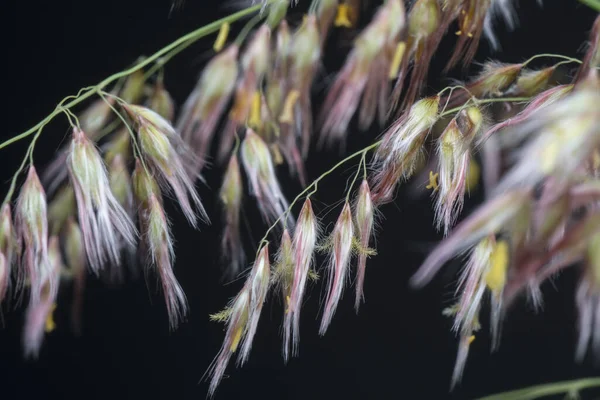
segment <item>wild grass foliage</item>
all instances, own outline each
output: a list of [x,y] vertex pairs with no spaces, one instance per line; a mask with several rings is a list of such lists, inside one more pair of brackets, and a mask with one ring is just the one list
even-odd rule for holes
[[[493,349],[499,345],[502,319],[522,294],[538,305],[543,301],[539,285],[563,269],[574,265],[582,271],[575,298],[579,309],[578,360],[589,351],[600,357],[600,72],[600,18],[596,19],[583,60],[543,53],[515,65],[488,60],[476,77],[433,94],[423,92],[430,63],[445,34],[457,35],[457,44],[445,69],[469,66],[483,37],[498,45],[493,26],[501,19],[511,28],[518,22],[510,0],[387,0],[377,6],[372,18],[358,31],[351,50],[330,86],[321,108],[313,110],[311,94],[322,60],[331,30],[355,28],[362,5],[359,0],[313,0],[300,24],[287,17],[299,12],[289,0],[270,0],[254,5],[189,34],[128,69],[63,100],[50,115],[33,128],[1,144],[0,149],[26,137],[34,137],[0,211],[0,301],[27,301],[27,316],[23,333],[25,354],[36,356],[46,333],[54,328],[52,316],[64,280],[75,280],[74,303],[81,303],[86,273],[122,279],[124,268],[139,259],[145,273],[158,276],[173,329],[187,316],[187,300],[173,270],[175,255],[169,220],[164,207],[164,198],[174,199],[193,228],[210,221],[195,186],[210,159],[224,173],[219,195],[222,208],[222,259],[232,277],[244,274],[245,280],[238,295],[212,319],[226,324],[225,342],[208,371],[210,396],[214,393],[233,355],[242,366],[248,359],[264,303],[271,295],[280,296],[284,304],[282,353],[285,361],[298,354],[301,309],[311,281],[322,279],[327,291],[319,333],[325,335],[351,277],[355,276],[355,311],[367,295],[363,290],[378,213],[394,198],[397,187],[421,172],[428,173],[436,226],[445,237],[414,275],[410,284],[422,288],[453,256],[469,257],[457,283],[456,304],[443,312],[455,319],[453,330],[460,336],[452,387],[460,381],[483,307],[489,310]],[[192,42],[215,33],[214,53],[179,113],[164,84],[162,65]],[[344,150],[350,125],[356,116],[359,129],[388,126],[376,142],[350,155],[312,182],[307,182],[304,162],[311,148],[336,147]],[[332,230],[327,231],[310,203],[320,181],[345,164],[359,161]],[[39,177],[31,154],[45,125],[62,113],[72,127],[71,139]],[[254,198],[267,230],[255,256],[245,254],[239,220],[246,195]],[[467,192],[481,181],[486,190],[486,201],[455,228]],[[281,179],[296,179],[305,189],[290,202],[281,188]],[[228,40],[232,23],[251,15],[236,39]],[[324,253],[327,262],[319,273],[315,253]],[[22,171],[27,176],[18,193],[15,186]],[[86,100],[92,100],[82,113],[72,110]],[[539,69],[530,66],[540,58],[549,64]],[[565,81],[554,79],[559,69],[570,77]],[[489,107],[493,102],[503,107],[503,113]],[[277,167],[286,163],[289,178]],[[302,203],[301,212],[294,216],[293,207]],[[81,307],[73,307],[76,321]]]

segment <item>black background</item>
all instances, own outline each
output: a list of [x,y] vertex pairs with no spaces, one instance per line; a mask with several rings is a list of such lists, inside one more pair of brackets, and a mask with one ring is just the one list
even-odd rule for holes
[[[545,284],[545,311],[537,316],[523,301],[512,311],[506,323],[500,352],[489,355],[489,339],[484,332],[473,344],[462,385],[450,395],[448,389],[456,351],[456,340],[449,332],[450,322],[440,315],[443,307],[450,304],[458,262],[454,263],[426,289],[415,293],[406,283],[438,236],[431,227],[432,218],[428,196],[410,200],[401,194],[395,204],[385,207],[377,242],[378,256],[369,263],[365,291],[367,300],[357,317],[353,310],[353,287],[346,292],[326,337],[317,336],[321,285],[315,286],[303,312],[300,356],[284,367],[280,354],[281,305],[273,299],[265,306],[249,363],[241,369],[230,368],[217,393],[217,399],[251,398],[304,399],[349,398],[466,399],[534,384],[597,375],[591,360],[576,366],[573,354],[576,337],[573,293],[576,271],[566,272],[555,285]],[[5,327],[0,330],[0,397],[4,399],[60,398],[65,399],[197,399],[206,397],[207,383],[197,383],[221,345],[223,326],[208,321],[208,314],[219,310],[241,287],[240,281],[222,285],[217,255],[219,220],[215,189],[199,189],[214,223],[198,232],[189,229],[175,206],[169,209],[175,228],[178,262],[175,270],[190,300],[191,316],[177,331],[170,333],[161,295],[148,290],[143,280],[112,288],[91,280],[86,293],[83,337],[77,338],[70,334],[64,297],[58,305],[57,330],[47,337],[38,362],[23,361],[20,341],[22,310],[3,310]],[[183,10],[169,17],[169,0],[3,1],[0,8],[2,36],[2,113],[0,129],[3,140],[30,127],[52,110],[60,99],[98,81],[132,63],[141,54],[150,54],[185,33],[228,13],[220,1],[188,0]],[[574,0],[547,0],[542,9],[532,1],[522,1],[520,9],[521,27],[511,34],[499,28],[503,51],[493,56],[508,62],[521,61],[536,53],[552,52],[581,57],[581,49],[596,14]],[[166,85],[180,105],[186,97],[210,52],[212,38],[201,42],[173,60],[166,70]],[[328,224],[340,209],[329,207],[343,197],[344,184],[353,170],[343,169],[327,180],[315,197],[318,210]],[[68,130],[61,117],[46,129],[35,154],[40,168],[49,160]],[[7,182],[24,153],[26,142],[1,151],[0,179]],[[337,153],[313,154],[308,163],[309,174],[313,179],[334,163]],[[433,65],[431,88],[441,88],[437,74],[451,50],[451,42],[445,42]],[[353,132],[349,148],[357,149],[373,140],[380,130],[367,133]],[[342,60],[346,48],[329,45],[326,59]],[[290,199],[301,189],[282,172],[282,179]],[[219,170],[207,173],[209,187],[218,188]],[[254,244],[263,235],[264,226],[254,225],[251,233]],[[482,61],[491,54],[483,43],[475,60]],[[251,203],[246,204],[246,214],[256,214]],[[583,396],[584,400],[593,398],[593,390]],[[326,67],[323,77],[332,71]]]

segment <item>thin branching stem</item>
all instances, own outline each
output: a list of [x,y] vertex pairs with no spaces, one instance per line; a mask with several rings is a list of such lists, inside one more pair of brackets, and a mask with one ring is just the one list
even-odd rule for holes
[[[573,63],[582,64],[582,61],[578,59],[571,57],[563,55],[557,54],[547,53],[543,53],[541,54],[537,54],[531,57],[523,63],[523,66],[527,66],[529,64],[533,61],[540,58],[555,58],[562,59],[568,62]],[[563,61],[562,63],[558,63],[560,64],[564,63]]]
[[[30,166],[33,166],[33,153],[37,140],[40,136],[45,125],[41,125],[38,129],[33,138],[27,150],[19,167],[11,179],[11,183],[8,191],[2,204],[2,206],[8,203],[11,199],[15,191],[16,187],[17,180],[20,175],[28,164],[28,161]],[[64,112],[72,125],[68,110],[60,108],[60,112]]]
[[594,9],[599,12],[600,12],[600,0],[578,0],[582,3]]
[[251,19],[246,23],[238,35],[235,40],[235,42],[238,46],[242,44],[245,40],[251,31],[264,17],[264,15],[258,14]]
[[600,387],[600,378],[586,378],[584,379],[558,382],[554,383],[538,385],[522,389],[506,392],[492,395],[481,398],[478,400],[530,400],[537,399],[548,396],[566,393],[577,393],[583,390],[596,387]]
[[[348,156],[337,163],[332,167],[317,178],[301,192],[296,196],[289,206],[267,230],[265,234],[258,244],[259,252],[264,244],[268,243],[267,237],[270,233],[277,225],[281,221],[287,217],[296,203],[305,196],[307,198],[318,191],[318,183],[333,172],[346,163],[359,156],[366,157],[366,153],[378,147],[383,141],[379,140],[370,145]],[[528,97],[512,97],[500,98],[478,99],[473,97],[472,100],[479,104],[484,104],[502,102],[523,102],[531,99]],[[456,113],[463,109],[465,105],[441,112],[440,118]],[[366,175],[366,161],[363,169],[365,177]],[[360,172],[360,163],[358,168]],[[354,179],[357,179],[358,173]]]
[[[530,97],[509,97],[505,98],[498,98],[482,99],[470,98],[477,104],[483,104],[503,102],[524,102],[530,100]],[[440,114],[440,118],[456,113],[462,110],[466,105],[466,104],[459,106],[445,111]]]
[[112,95],[106,92],[99,90],[98,94],[106,103],[122,122],[126,126],[134,147],[134,157],[140,160],[145,171],[147,170],[142,154],[137,142],[135,134],[125,118],[121,114],[105,97],[108,96],[115,98],[121,105],[126,104],[124,100],[120,99],[118,96]]
[[29,129],[7,140],[0,144],[0,150],[35,133],[47,124],[65,109],[70,109],[91,97],[96,93],[121,78],[128,76],[137,71],[143,68],[169,53],[183,44],[200,39],[219,30],[220,26],[224,23],[230,23],[256,12],[262,8],[261,4],[252,6],[211,23],[200,28],[181,37],[135,65],[129,68],[108,77],[96,85],[87,88],[81,89],[77,95],[72,95],[65,97],[49,115]]
[[276,227],[278,223],[289,215],[293,207],[305,194],[307,199],[318,190],[318,183],[333,172],[346,163],[359,156],[361,156],[378,147],[382,143],[382,139],[348,156],[337,163],[332,167],[317,178],[301,192],[297,195],[286,210],[267,230],[265,234],[259,243],[259,252],[262,247],[262,245],[268,243],[268,236],[272,230]]
[[[366,164],[366,153],[363,153],[360,161],[355,174],[347,192],[346,197],[346,202],[348,202],[354,186],[362,170],[362,166]],[[365,170],[365,174],[366,176],[366,172]]]

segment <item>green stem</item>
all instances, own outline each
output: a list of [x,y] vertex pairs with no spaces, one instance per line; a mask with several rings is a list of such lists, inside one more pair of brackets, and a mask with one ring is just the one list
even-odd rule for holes
[[131,127],[127,121],[115,107],[106,98],[107,95],[114,98],[118,101],[120,105],[126,104],[124,100],[121,99],[116,96],[110,94],[99,90],[98,94],[106,104],[110,107],[114,114],[116,114],[118,118],[125,126],[130,136],[131,140],[133,144],[134,152],[134,157],[140,160],[145,170],[147,170],[142,154],[137,142],[136,137]]
[[477,400],[531,400],[546,396],[579,391],[595,387],[600,387],[600,378],[585,378],[579,380],[569,381],[565,381],[547,384],[543,384],[522,389],[506,392],[484,397]]
[[[476,104],[484,104],[502,102],[521,102],[531,100],[531,98],[527,97],[507,97],[505,98],[499,98],[481,99],[476,99]],[[447,110],[440,114],[440,118],[458,112],[463,109],[466,105],[463,105]]]
[[600,0],[578,0],[582,3],[594,9],[599,12],[600,12]]
[[120,119],[116,119],[109,124],[104,127],[98,134],[99,135],[95,136],[96,141],[97,141],[109,134],[118,128],[121,124],[122,123]]
[[236,38],[234,42],[235,43],[239,46],[242,44],[250,32],[264,17],[263,15],[259,14],[257,14],[257,15],[247,22],[245,26],[242,29]]
[[35,135],[26,152],[19,167],[11,179],[11,183],[7,194],[2,204],[3,208],[11,199],[13,194],[16,188],[16,183],[19,176],[22,172],[29,161],[31,166],[33,165],[31,161],[32,159],[33,149],[38,138],[43,130],[43,126],[40,127]]
[[578,59],[571,57],[565,56],[565,55],[546,53],[542,53],[544,54],[537,54],[531,57],[523,63],[523,66],[526,66],[533,61],[539,58],[556,58],[565,60],[571,62],[575,63],[582,64],[582,61]]
[[[28,161],[31,168],[34,165],[33,160],[33,152],[38,139],[43,131],[43,125],[39,127],[34,136],[19,167],[11,179],[11,183],[8,191],[2,204],[2,207],[10,201],[13,195],[16,188],[16,183],[19,176],[23,171]],[[71,118],[75,118],[77,125],[79,124],[78,120],[73,114],[69,115],[70,111],[61,107],[59,103],[59,112],[64,112],[69,121],[70,125],[74,126]]]
[[347,192],[346,199],[346,203],[348,203],[353,189],[356,182],[362,170],[361,167],[364,164],[366,164],[366,153],[367,152],[363,153],[357,169],[353,179],[351,183]]
[[160,70],[174,57],[178,54],[183,51],[196,42],[196,40],[190,40],[177,48],[172,50],[169,54],[165,55],[162,59],[157,61],[144,75],[144,80],[148,79],[155,73]]

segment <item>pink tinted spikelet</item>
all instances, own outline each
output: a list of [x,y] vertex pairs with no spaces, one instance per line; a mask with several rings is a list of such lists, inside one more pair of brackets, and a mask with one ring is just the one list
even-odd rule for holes
[[67,161],[70,177],[76,196],[79,220],[84,239],[86,252],[89,264],[93,271],[97,272],[103,268],[103,264],[109,262],[115,265],[120,265],[121,238],[125,241],[127,245],[134,246],[136,231],[132,221],[112,193],[105,165],[95,146],[81,130],[74,127],[70,153]]
[[[513,117],[507,119],[492,126],[481,135],[476,144],[479,145],[497,132],[501,132],[506,129],[513,128],[526,121],[535,114],[567,95],[574,87],[570,84],[558,85],[543,91],[533,98],[523,110]],[[501,142],[503,147],[516,146],[519,142],[523,141],[529,132],[525,132],[513,129],[510,135],[502,138]]]
[[58,292],[58,284],[60,277],[60,273],[62,266],[58,237],[52,236],[49,240],[48,246],[49,262],[50,267],[41,278],[41,290],[39,296],[39,301],[31,302],[27,308],[23,333],[23,344],[25,356],[30,357],[37,358],[41,347],[45,332],[53,329],[47,322],[49,316],[53,311],[54,306]]
[[172,121],[175,113],[175,107],[174,100],[164,86],[163,78],[159,77],[156,81],[146,102],[148,108],[152,109],[168,121]]
[[148,263],[156,269],[161,283],[169,317],[170,329],[175,329],[187,313],[187,301],[184,293],[173,272],[173,262],[175,254],[169,224],[163,206],[159,186],[155,180],[137,161],[133,176],[134,189],[139,205],[138,211],[143,243],[148,252],[149,258]]
[[239,367],[247,361],[262,309],[270,285],[270,268],[268,248],[268,244],[261,248],[242,290],[224,311],[212,316],[212,320],[227,321],[227,329],[224,342],[219,353],[207,372],[210,376],[209,397],[213,395],[221,380],[231,356],[241,347],[237,362]]
[[[284,214],[288,207],[288,204],[281,190],[275,171],[271,154],[267,145],[262,138],[255,133],[251,129],[247,129],[246,136],[243,141],[240,148],[242,162],[250,183],[250,192],[257,200],[259,208],[264,220],[269,223],[275,222],[278,218]],[[293,219],[288,217],[288,224],[293,225]],[[284,223],[283,219],[279,222]]]
[[[132,221],[135,221],[136,213],[136,207],[128,163],[125,157],[121,154],[117,152],[110,160],[105,156],[109,179],[110,189],[113,195]],[[136,248],[132,246],[127,246],[127,241],[123,240],[119,240],[123,254],[124,260],[123,264],[128,266],[130,271],[136,276],[138,272],[136,263],[132,262],[135,256]],[[122,281],[124,278],[125,269],[112,266],[112,270],[108,272],[118,281]]]
[[398,34],[404,29],[405,19],[405,10],[401,1],[395,0],[387,2],[382,6],[369,24],[360,34],[354,42],[354,47],[336,78],[327,95],[319,120],[321,135],[319,139],[319,147],[324,145],[331,146],[335,141],[344,143],[347,128],[352,118],[362,101],[362,108],[359,118],[360,127],[365,130],[373,120],[377,107],[380,108],[380,123],[384,123],[388,99],[387,92],[390,64],[390,58],[387,51],[390,46],[395,46]]
[[313,15],[308,17],[304,23],[295,34],[291,43],[290,56],[291,54],[290,84],[291,88],[298,91],[299,95],[295,108],[296,120],[294,125],[299,128],[296,134],[301,140],[302,156],[306,157],[309,147],[312,131],[312,117],[310,93],[313,81],[321,55],[319,38],[316,17]]
[[585,279],[582,279],[578,286],[576,294],[576,304],[578,308],[578,338],[576,352],[576,358],[579,362],[584,359],[590,346],[594,356],[600,354],[600,296],[600,292],[597,286],[592,284]]
[[495,96],[503,93],[511,87],[517,80],[524,67],[524,64],[508,64],[495,61],[489,61],[484,64],[482,69],[479,74],[472,79],[466,86],[466,90],[454,91],[440,101],[448,108],[452,108],[466,104],[472,97],[481,98]]
[[291,347],[292,355],[297,354],[299,341],[299,334],[300,312],[302,305],[307,280],[313,259],[313,255],[318,237],[318,223],[312,207],[311,201],[307,197],[298,218],[298,222],[293,235],[294,269],[293,278],[290,297],[288,303],[288,309],[284,321],[283,358],[287,361],[290,350],[290,340],[292,340]]
[[489,268],[492,254],[494,250],[495,242],[494,235],[490,235],[479,242],[472,250],[469,259],[460,276],[456,294],[460,293],[460,297],[453,328],[456,332],[469,333],[472,326],[476,320],[485,291],[485,276]]
[[326,40],[328,36],[329,31],[333,24],[336,15],[336,11],[339,4],[338,0],[320,0],[317,6],[316,13],[318,24],[319,31],[320,35],[321,47],[325,45]]
[[116,199],[131,218],[133,216],[135,211],[131,179],[127,163],[122,155],[118,154],[109,162],[108,167],[109,182],[111,191]]
[[462,208],[466,177],[470,161],[470,155],[468,147],[462,150],[462,133],[455,118],[453,119],[444,130],[438,141],[437,150],[439,182],[438,187],[431,193],[436,197],[435,210],[435,214],[436,226],[438,230],[443,228],[444,234],[447,234]]
[[328,291],[322,320],[319,333],[323,336],[327,331],[342,295],[345,284],[348,278],[349,266],[353,247],[354,229],[351,209],[350,205],[346,203],[336,223],[328,244],[332,247],[327,269],[329,274],[328,281]]
[[263,305],[269,289],[270,281],[270,265],[268,249],[268,244],[261,249],[252,269],[247,281],[247,285],[250,290],[250,298],[248,330],[241,343],[242,347],[238,359],[238,364],[242,365],[247,361],[252,345],[253,340],[258,324]]
[[459,341],[459,345],[454,368],[452,376],[450,388],[451,390],[462,380],[462,376],[465,368],[471,342],[476,338],[472,335],[467,336],[465,335],[461,335]]
[[147,108],[128,104],[125,108],[136,121],[140,146],[144,159],[157,174],[158,181],[162,188],[167,187],[171,189],[189,223],[193,226],[197,226],[198,218],[208,222],[208,218],[199,196],[196,191],[193,179],[186,168],[186,163],[194,163],[194,157],[187,146],[179,136],[169,122],[157,113]]
[[233,105],[226,125],[221,135],[221,140],[217,154],[217,162],[224,162],[232,147],[237,130],[244,125],[251,112],[253,100],[257,94],[261,83],[269,67],[270,53],[270,43],[271,31],[268,25],[265,24],[258,28],[244,51],[240,60],[242,69],[241,75],[236,85]]
[[598,232],[598,226],[596,226],[596,232],[589,235],[585,235],[588,239],[588,243],[586,243],[583,257],[584,265],[584,272],[579,283],[576,293],[576,303],[579,311],[578,316],[579,334],[576,352],[576,359],[582,362],[587,352],[589,346],[594,357],[600,357],[600,246],[600,232]]
[[238,274],[243,266],[245,258],[243,247],[240,234],[240,215],[243,197],[243,183],[237,154],[233,154],[230,159],[227,169],[225,173],[219,195],[223,207],[224,223],[224,230],[222,234],[221,247],[222,254],[229,266],[228,271],[229,276],[232,277]]
[[14,228],[12,221],[12,216],[10,204],[5,204],[0,211],[0,305],[7,295],[10,287],[11,270],[13,264],[16,245],[16,238]]
[[187,301],[184,293],[173,272],[173,262],[175,253],[173,247],[169,224],[160,200],[155,195],[151,195],[148,206],[149,205],[147,225],[147,239],[149,246],[151,259],[158,271],[168,312],[171,329],[175,329],[179,323],[187,314]]
[[366,268],[366,263],[369,251],[369,242],[373,234],[374,222],[374,207],[372,202],[370,189],[366,178],[362,183],[354,206],[355,220],[357,235],[359,243],[357,270],[356,288],[355,309],[358,314],[361,301],[364,301],[364,284]]
[[439,96],[422,99],[415,103],[406,113],[396,120],[384,134],[382,141],[374,158],[375,168],[375,174],[373,178],[373,202],[377,205],[391,201],[397,184],[400,179],[410,177],[413,173],[422,151],[423,143],[439,117],[439,108],[440,100]]
[[484,23],[492,2],[492,0],[469,0],[463,2],[461,9],[457,16],[459,29],[456,33],[458,37],[455,49],[445,69],[446,73],[460,62],[464,66],[468,66],[473,59],[477,50],[484,28]]
[[[110,107],[114,104],[114,98],[110,97],[106,99],[98,99],[91,103],[89,107],[81,113],[78,117],[82,129],[92,141],[97,139],[102,129],[110,119],[112,111]],[[66,167],[66,162],[69,152],[66,146],[60,149],[54,159],[50,164],[45,167],[42,173],[41,179],[45,188],[48,196],[52,196],[60,186],[68,177],[68,170]]]
[[[401,110],[413,104],[420,95],[427,80],[431,60],[441,40],[443,33],[440,29],[442,25],[441,17],[440,2],[436,0],[417,0],[412,3],[408,16],[407,30],[409,47],[407,49],[407,54],[412,60],[412,69],[409,86],[400,109]],[[395,106],[399,100],[402,80],[398,80],[392,97],[392,101]]]
[[86,257],[83,239],[83,235],[79,226],[75,219],[71,217],[66,221],[62,237],[65,260],[66,267],[68,267],[73,279],[72,290],[73,291],[71,309],[71,326],[75,335],[80,335],[82,331],[83,306],[87,273],[86,268]]
[[421,287],[428,283],[448,260],[470,248],[487,236],[499,232],[520,216],[530,207],[531,195],[531,190],[524,189],[507,192],[489,201],[483,205],[458,225],[453,232],[432,251],[411,279],[410,284],[414,287]]
[[238,67],[237,58],[239,51],[238,45],[232,45],[227,49],[217,55],[206,65],[196,86],[184,104],[182,111],[175,129],[180,133],[182,138],[198,156],[197,164],[193,170],[196,174],[202,169],[209,152],[212,139],[218,123],[224,112],[233,92],[238,74]]
[[207,371],[210,380],[208,394],[209,398],[213,396],[222,378],[231,357],[238,349],[242,337],[247,331],[247,326],[249,319],[250,295],[250,290],[246,285],[242,290],[231,302],[227,309],[227,314],[225,319],[227,326],[224,342],[217,356]]
[[595,73],[598,74],[598,69],[600,66],[600,14],[596,19],[590,34],[588,48],[582,64],[576,74],[575,81],[580,81],[586,78],[590,73],[590,72],[595,70]]
[[7,260],[5,255],[2,253],[0,253],[0,304],[4,299],[8,292],[10,284],[10,277],[11,267]]
[[289,300],[291,295],[291,290],[294,271],[294,253],[291,236],[286,228],[282,235],[279,248],[275,256],[274,268],[273,269],[272,280],[273,284],[281,294],[284,301],[284,318],[288,311]]
[[462,209],[465,194],[467,187],[467,180],[469,169],[472,165],[471,144],[477,134],[478,136],[483,120],[483,116],[477,107],[469,107],[460,111],[448,125],[439,139],[437,152],[439,163],[439,173],[440,181],[438,190],[433,192],[438,195],[435,207],[436,217],[436,224],[438,229],[443,228],[446,235]]
[[53,278],[51,271],[51,266],[48,255],[48,230],[46,196],[34,166],[30,166],[26,180],[18,197],[15,212],[15,225],[20,253],[20,266],[17,279],[17,290],[22,289],[29,280],[31,287],[31,303],[37,303],[40,299],[42,288],[46,280],[51,292],[58,283]]
[[600,144],[600,136],[598,136],[598,124],[600,120],[600,113],[596,105],[600,100],[600,93],[592,81],[590,86],[582,84],[567,95],[540,111],[535,113],[535,118],[530,118],[515,128],[515,135],[527,137],[528,141],[518,150],[518,161],[505,176],[495,190],[497,194],[513,188],[532,186],[546,178],[552,176],[559,185],[568,183],[576,172]]

